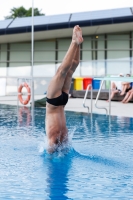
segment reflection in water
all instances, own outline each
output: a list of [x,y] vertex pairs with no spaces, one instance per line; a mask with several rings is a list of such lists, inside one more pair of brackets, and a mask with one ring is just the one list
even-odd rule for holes
[[25,107],[20,107],[18,113],[19,126],[21,126],[26,127],[30,125],[31,121],[31,112],[29,108],[24,106]]
[[[44,161],[44,165],[48,164],[47,165],[47,177],[48,177],[46,181],[47,181],[47,186],[46,191],[48,195],[51,200],[55,200],[59,199],[64,200],[68,200],[69,198],[67,197],[68,187],[68,183],[70,176],[69,178],[69,173],[68,173],[71,167],[71,153],[69,152],[65,155],[64,153],[64,156],[61,152],[59,152],[53,155],[45,155]],[[61,153],[61,157],[60,154]]]

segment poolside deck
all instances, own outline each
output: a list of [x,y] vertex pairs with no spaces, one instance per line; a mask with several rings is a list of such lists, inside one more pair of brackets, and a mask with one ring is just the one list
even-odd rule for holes
[[[111,115],[127,117],[133,117],[133,103],[131,102],[127,104],[124,104],[118,101],[112,101],[111,104]],[[88,112],[87,108],[84,108],[83,105],[83,98],[70,98],[67,105],[66,104],[65,110],[79,112],[83,112],[87,113]],[[17,97],[15,96],[0,96],[0,104],[17,105]],[[94,104],[95,100],[93,100],[93,112],[96,113],[101,114],[105,114],[105,110],[101,109],[97,109]],[[105,100],[98,100],[98,106],[103,106],[107,108],[108,110],[109,106],[109,103]],[[37,100],[45,97],[43,96],[45,95],[37,95],[36,97],[35,95],[35,100]],[[86,105],[89,106],[90,106],[91,101],[89,100],[91,99],[87,99],[86,101]]]
[[[132,113],[133,107],[133,103],[124,104],[120,102],[116,101],[112,101],[111,104],[111,115],[127,117],[133,117],[133,111]],[[81,98],[70,98],[68,104],[67,104],[65,109],[70,111],[73,110],[71,111],[82,112],[86,112],[86,114],[88,110],[86,110],[88,109],[83,107],[83,99]],[[106,114],[105,111],[106,110],[101,109],[97,109],[94,104],[95,100],[93,100],[93,112],[95,113],[102,114]],[[98,104],[96,105],[100,106],[105,107],[108,109],[109,109],[109,103],[105,100],[98,100]],[[90,99],[87,99],[86,101],[86,105],[90,107],[91,103]]]

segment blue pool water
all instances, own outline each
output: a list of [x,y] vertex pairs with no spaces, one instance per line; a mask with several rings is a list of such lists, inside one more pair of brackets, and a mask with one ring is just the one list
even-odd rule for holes
[[133,199],[133,122],[133,118],[119,117],[114,116],[110,118],[104,115],[98,115],[94,114],[91,116],[87,114],[71,112],[66,112],[67,124],[70,135],[70,143],[67,151],[61,151],[51,156],[46,153],[46,147],[47,145],[45,133],[45,109],[39,108],[35,109],[35,120],[32,126],[30,110],[11,106],[0,105],[0,199],[5,200],[13,199],[22,200],[89,200],[87,199],[96,200],[128,200]]

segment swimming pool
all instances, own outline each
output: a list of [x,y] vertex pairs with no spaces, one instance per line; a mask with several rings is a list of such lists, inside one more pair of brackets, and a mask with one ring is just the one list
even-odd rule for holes
[[121,117],[117,117],[113,116],[109,118],[109,116],[93,114],[92,116],[87,114],[72,112],[66,112],[68,129],[72,140],[70,144],[69,151],[65,152],[59,152],[55,155],[51,156],[47,154],[45,150],[46,146],[45,126],[44,122],[45,110],[40,108],[35,109],[35,118],[34,125],[32,127],[30,111],[28,108],[24,109],[11,106],[0,105],[0,159],[0,199],[34,200],[82,200],[86,199],[103,200],[117,199],[125,200],[133,199],[132,190],[133,192],[133,137],[133,118]]

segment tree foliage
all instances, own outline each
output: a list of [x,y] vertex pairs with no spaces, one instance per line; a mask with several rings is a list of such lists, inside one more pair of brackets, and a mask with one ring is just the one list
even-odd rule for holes
[[[10,10],[11,15],[5,17],[5,19],[13,19],[17,17],[27,17],[32,16],[32,8],[27,9],[29,10],[25,9],[22,5],[21,7],[15,8],[15,7]],[[38,16],[45,15],[39,10],[37,9],[39,8],[34,8],[34,16]]]

